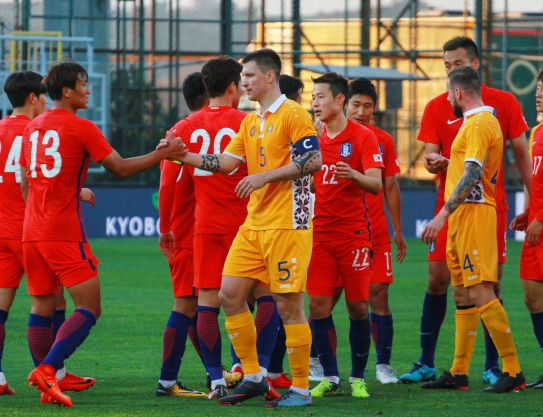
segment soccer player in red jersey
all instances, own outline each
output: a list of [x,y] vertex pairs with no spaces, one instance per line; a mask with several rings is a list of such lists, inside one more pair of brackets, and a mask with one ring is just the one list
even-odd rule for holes
[[[178,381],[178,376],[185,349],[187,335],[192,335],[191,340],[200,356],[201,354],[199,344],[196,334],[196,318],[197,292],[193,285],[194,278],[193,257],[194,219],[195,202],[193,181],[186,168],[176,163],[166,160],[161,162],[161,176],[159,192],[159,206],[160,226],[159,247],[168,260],[174,295],[174,304],[164,331],[162,365],[156,393],[157,396],[172,396],[185,397],[204,396],[204,393],[188,388]],[[183,84],[183,95],[190,112],[198,111],[209,103],[209,98],[200,72],[188,75]]]
[[[197,329],[201,349],[211,381],[211,390],[207,398],[217,400],[227,395],[227,384],[223,372],[221,354],[221,340],[218,318],[220,310],[219,290],[221,286],[223,265],[235,235],[247,216],[247,199],[239,198],[235,192],[235,187],[247,174],[246,164],[242,164],[229,175],[218,175],[201,169],[189,167],[188,170],[194,182],[196,201],[194,243],[194,257],[195,287],[198,288]],[[210,105],[174,125],[175,135],[185,139],[190,151],[201,155],[222,153],[239,130],[240,125],[246,114],[237,109],[240,97],[243,91],[240,85],[242,65],[232,58],[222,57],[208,61],[202,68],[203,81],[210,96]],[[271,295],[262,289],[257,289],[257,309],[256,322],[258,338],[257,345],[261,366],[266,370],[274,345],[278,324],[278,317]],[[240,380],[241,375],[236,373],[230,376]]]
[[[23,186],[29,187],[23,227],[23,251],[25,268],[32,307],[29,321],[28,338],[32,351],[48,352],[42,362],[28,375],[29,382],[51,398],[52,402],[71,407],[72,399],[62,392],[55,376],[56,372],[86,338],[100,314],[100,286],[97,271],[98,261],[93,255],[87,240],[81,217],[79,194],[85,179],[90,159],[94,160],[119,177],[128,177],[149,168],[165,158],[178,159],[182,156],[181,140],[165,142],[161,148],[142,156],[124,159],[109,145],[100,131],[92,122],[76,116],[78,110],[87,108],[90,91],[87,85],[88,78],[85,69],[75,62],[62,62],[51,67],[46,78],[47,90],[54,104],[52,109],[37,117],[27,125],[23,136],[20,162]],[[59,285],[64,285],[74,301],[75,311],[61,326],[53,343],[50,330]]]
[[402,262],[406,255],[406,246],[402,232],[401,209],[401,196],[396,176],[400,171],[393,139],[388,133],[370,123],[377,104],[377,94],[374,86],[368,79],[358,78],[350,82],[347,109],[347,117],[373,131],[377,138],[384,165],[382,172],[383,189],[377,195],[367,194],[367,201],[371,223],[373,256],[372,260],[371,283],[369,301],[371,309],[370,320],[377,355],[376,368],[376,379],[383,384],[399,382],[390,364],[393,338],[393,320],[388,300],[388,289],[393,280],[391,243],[384,206],[385,200],[393,228],[393,238],[397,249],[396,260]]
[[353,397],[368,397],[364,376],[370,345],[370,326],[368,318],[368,300],[371,277],[371,261],[372,233],[368,216],[367,193],[378,194],[382,186],[382,159],[375,134],[368,129],[346,118],[344,112],[348,91],[348,80],[332,71],[315,79],[312,100],[315,116],[325,124],[325,130],[319,139],[322,156],[322,170],[314,174],[315,201],[314,238],[312,255],[309,267],[307,288],[309,297],[310,323],[318,354],[324,370],[325,378],[311,391],[312,397],[318,397],[342,394],[337,364],[335,326],[331,315],[338,288],[343,288],[350,320],[349,338],[351,349],[352,368],[350,381]]
[[[451,279],[446,260],[447,225],[430,246],[429,257],[429,279],[427,292],[424,299],[420,330],[421,355],[410,371],[400,376],[400,380],[409,383],[431,380],[436,377],[434,357],[439,332],[446,310],[447,290]],[[452,143],[462,124],[463,118],[455,115],[449,102],[447,93],[443,93],[430,101],[425,108],[419,133],[417,139],[425,143],[425,165],[429,172],[439,174],[440,180],[435,213],[439,212],[444,204],[444,189],[448,163]],[[482,97],[484,104],[494,108],[503,133],[504,143],[509,140],[525,185],[529,188],[530,180],[530,161],[526,146],[525,133],[527,127],[519,103],[512,94],[482,85]],[[454,37],[443,45],[445,69],[447,73],[460,66],[470,66],[477,70],[480,64],[478,48],[471,38],[463,37]],[[498,272],[500,277],[506,257],[507,202],[503,181],[503,173],[499,173],[496,197],[498,245]],[[500,372],[498,361],[498,354],[490,336],[484,327],[486,359],[483,380],[493,385],[498,379]],[[468,304],[464,305],[456,292],[466,290],[459,286],[454,288],[458,307],[468,307],[472,304],[464,298]],[[499,299],[499,286],[495,288]]]
[[13,113],[0,121],[0,268],[1,272],[0,277],[0,395],[11,395],[15,393],[8,385],[2,369],[1,363],[5,337],[5,324],[7,320],[9,311],[24,272],[23,263],[23,254],[21,242],[25,204],[21,190],[21,176],[19,164],[19,160],[23,131],[30,120],[45,111],[47,100],[45,94],[46,88],[42,81],[42,76],[34,72],[25,71],[11,74],[6,81],[4,90],[13,107]]
[[[522,249],[520,261],[520,276],[524,290],[525,302],[532,319],[534,333],[542,351],[543,350],[543,227],[543,133],[543,123],[533,127],[530,138],[530,150],[532,161],[532,169],[531,188],[527,200],[528,204],[525,212],[515,217],[509,226],[514,230],[521,230],[526,232],[525,240]],[[543,113],[543,69],[538,75],[536,89],[536,109],[539,114]],[[528,385],[528,388],[543,389],[543,376],[539,376],[538,380]]]

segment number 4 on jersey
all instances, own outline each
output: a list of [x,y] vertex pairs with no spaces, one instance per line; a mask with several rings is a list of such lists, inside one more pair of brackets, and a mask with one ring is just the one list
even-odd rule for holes
[[471,262],[470,258],[468,254],[466,254],[464,260],[463,268],[464,270],[469,269],[472,273],[473,271],[473,265]]
[[[22,136],[16,136],[9,151],[4,169],[4,173],[12,173],[15,175],[15,179],[16,183],[21,183],[21,175],[19,163],[20,155],[22,140]],[[0,183],[4,182],[3,181],[3,176],[0,175]],[[0,148],[0,152],[2,152],[1,146]]]

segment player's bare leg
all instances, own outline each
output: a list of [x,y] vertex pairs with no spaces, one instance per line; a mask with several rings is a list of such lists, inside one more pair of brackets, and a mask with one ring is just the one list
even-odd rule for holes
[[441,326],[446,314],[447,298],[447,292],[451,279],[448,267],[446,261],[428,261],[428,285],[424,300],[420,326],[420,338],[421,354],[418,360],[410,371],[404,374],[400,375],[399,379],[405,383],[412,383],[428,381],[435,379],[436,373],[434,360],[436,347]]

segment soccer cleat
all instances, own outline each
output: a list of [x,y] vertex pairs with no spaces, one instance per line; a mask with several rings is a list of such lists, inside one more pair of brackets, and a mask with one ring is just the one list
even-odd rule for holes
[[394,370],[389,364],[376,364],[376,379],[382,384],[394,384],[398,383],[398,379]]
[[278,399],[274,401],[265,402],[265,406],[270,408],[287,407],[301,407],[308,406],[312,405],[312,397],[303,395],[291,390],[289,390]]
[[269,382],[274,388],[279,389],[283,389],[288,388],[292,385],[292,381],[290,377],[285,373],[281,373],[278,377],[274,378],[269,378]]
[[225,405],[235,405],[252,398],[267,394],[269,391],[269,386],[266,378],[262,378],[261,382],[255,382],[244,379],[241,383],[236,386],[230,394],[224,397],[220,398],[219,403]]
[[490,368],[492,369],[485,370],[483,374],[483,382],[490,385],[495,385],[501,375],[501,370],[498,368]]
[[464,374],[457,374],[453,375],[449,372],[445,370],[439,378],[434,381],[423,384],[420,388],[431,389],[444,389],[465,390],[469,390],[469,383],[468,376]]
[[0,395],[14,395],[15,393],[15,391],[9,387],[10,386],[6,383],[7,384],[0,385]]
[[52,366],[48,365],[40,364],[29,374],[28,379],[29,383],[37,388],[41,391],[51,396],[55,403],[62,406],[71,407],[73,404],[71,398],[67,395],[63,393],[59,387],[56,377],[56,372]]
[[484,389],[485,392],[496,393],[504,393],[508,392],[513,391],[517,392],[526,388],[526,383],[525,378],[522,372],[519,372],[515,377],[511,377],[508,372],[503,372],[496,383]]
[[527,388],[532,389],[543,389],[543,375],[541,375],[535,382],[528,384],[527,383]]
[[367,388],[364,380],[359,378],[356,378],[350,383],[351,387],[351,391],[352,397],[357,398],[368,398],[370,395],[367,390]]
[[324,371],[322,366],[318,357],[312,357],[311,356],[310,361],[309,381],[314,382],[319,382],[323,380],[324,378]]
[[169,387],[164,387],[159,381],[156,391],[156,396],[165,396],[186,397],[199,397],[206,396],[206,394],[202,392],[195,390],[189,388],[185,386],[179,381],[173,385]]
[[311,397],[319,398],[329,396],[338,396],[343,394],[342,385],[341,387],[341,382],[337,383],[332,382],[325,378],[320,382],[317,386],[310,390]]
[[41,391],[40,398],[40,403],[43,404],[56,404],[56,402],[48,393],[42,392]]
[[234,368],[230,371],[224,368],[223,369],[223,378],[225,379],[228,388],[232,388],[236,386],[243,378],[243,372],[240,365],[239,370],[234,370]]
[[436,372],[435,368],[431,368],[424,364],[420,363],[414,363],[412,369],[408,372],[404,374],[400,375],[399,380],[404,383],[416,383],[421,382],[432,381],[436,379]]
[[266,379],[269,388],[267,393],[263,397],[265,401],[271,401],[278,400],[281,396],[277,390],[274,387],[269,377],[264,378]]
[[228,391],[226,387],[223,385],[218,385],[206,395],[208,399],[217,401],[224,397],[228,395]]
[[58,381],[59,388],[63,391],[82,391],[88,389],[93,386],[96,382],[94,378],[88,377],[83,377],[67,372],[66,373],[65,377]]

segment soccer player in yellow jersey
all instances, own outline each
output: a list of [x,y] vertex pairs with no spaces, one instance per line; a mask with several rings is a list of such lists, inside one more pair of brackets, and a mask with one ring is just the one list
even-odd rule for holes
[[226,327],[235,350],[242,363],[245,378],[231,394],[218,400],[222,404],[236,404],[253,397],[265,394],[268,390],[268,385],[260,368],[257,355],[255,325],[246,301],[255,288],[263,285],[268,287],[274,298],[286,332],[286,342],[293,379],[291,389],[278,400],[265,403],[271,407],[293,407],[310,405],[312,401],[309,392],[309,362],[311,334],[303,306],[305,286],[312,245],[312,229],[310,207],[309,174],[321,170],[321,156],[316,133],[309,115],[299,104],[281,95],[279,84],[281,61],[277,53],[270,49],[260,49],[249,54],[243,59],[242,84],[250,100],[260,103],[260,110],[250,113],[243,121],[238,132],[221,155],[201,155],[188,152],[181,158],[181,162],[209,171],[230,174],[244,159],[247,163],[249,175],[238,183],[236,191],[241,199],[250,196],[247,218],[233,242],[224,266],[220,297],[226,317]]
[[465,390],[469,389],[468,372],[478,324],[479,315],[491,335],[503,364],[503,371],[495,384],[486,388],[487,392],[501,393],[525,388],[526,384],[519,363],[506,312],[496,297],[493,287],[498,278],[497,264],[496,217],[496,184],[500,169],[503,151],[503,137],[498,120],[494,117],[494,109],[484,105],[481,96],[481,82],[474,68],[463,66],[450,72],[447,79],[448,97],[456,116],[465,118],[453,143],[445,188],[445,205],[423,231],[422,238],[427,244],[434,241],[448,218],[447,261],[453,285],[461,290],[454,293],[457,299],[455,352],[453,364],[449,372],[445,372],[435,381],[424,384],[422,388],[439,388]]

